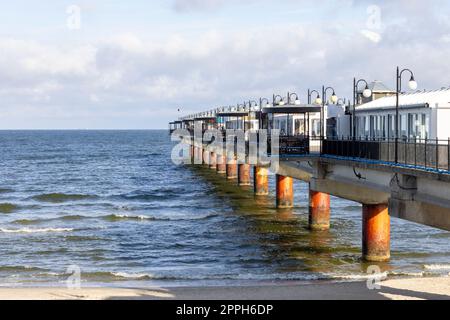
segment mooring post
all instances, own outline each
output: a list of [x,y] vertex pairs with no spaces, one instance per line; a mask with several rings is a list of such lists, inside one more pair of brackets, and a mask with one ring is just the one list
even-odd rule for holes
[[269,194],[269,185],[268,172],[268,168],[264,167],[256,166],[254,168],[254,173],[253,177],[254,181],[254,192],[256,196],[265,196]]
[[378,262],[388,261],[390,258],[390,217],[388,211],[388,207],[386,204],[368,205],[363,204],[362,215],[363,213],[362,222],[363,220],[362,231],[362,247],[363,259],[367,261]]
[[293,178],[285,176],[279,175],[277,173],[276,178],[276,204],[277,208],[291,208],[294,206],[293,191]]
[[312,230],[324,231],[330,229],[330,195],[325,193],[315,191],[310,189],[309,192],[309,228]]

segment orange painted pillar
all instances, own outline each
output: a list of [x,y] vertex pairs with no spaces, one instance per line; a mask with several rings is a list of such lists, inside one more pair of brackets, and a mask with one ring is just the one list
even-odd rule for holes
[[330,195],[325,193],[309,190],[309,228],[312,230],[328,230],[330,226]]
[[216,165],[217,173],[222,174],[226,174],[226,158],[224,154],[217,154],[216,163]]
[[209,164],[209,151],[206,151],[208,150],[202,148],[203,162],[203,164],[208,166]]
[[236,179],[237,177],[237,164],[236,159],[229,159],[226,164],[226,173],[227,179]]
[[195,160],[196,160],[200,159],[199,154],[199,148],[196,146],[194,146],[194,154]]
[[211,152],[210,154],[209,161],[210,159],[209,166],[210,164],[210,169],[212,169],[216,170],[216,156],[215,152]]
[[265,196],[269,194],[269,185],[268,172],[268,168],[256,166],[254,168],[254,192],[256,196]]
[[363,259],[367,261],[379,262],[388,261],[390,258],[390,218],[387,205],[383,204],[379,205],[364,205],[363,203],[362,247]]
[[239,164],[238,167],[238,184],[241,186],[246,186],[251,185],[250,165],[248,164]]
[[293,197],[293,178],[280,175],[276,175],[276,204],[277,208],[292,208],[294,204]]

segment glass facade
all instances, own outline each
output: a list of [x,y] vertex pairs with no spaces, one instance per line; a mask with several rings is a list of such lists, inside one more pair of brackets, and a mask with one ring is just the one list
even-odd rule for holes
[[[356,128],[357,136],[361,138],[372,139],[391,139],[395,138],[395,133],[396,129],[395,122],[395,113],[388,114],[380,114],[357,116],[356,119]],[[410,113],[406,113],[400,114],[399,123],[399,138],[403,140],[424,139],[429,139],[430,123],[429,114],[418,112],[416,113],[412,112]]]

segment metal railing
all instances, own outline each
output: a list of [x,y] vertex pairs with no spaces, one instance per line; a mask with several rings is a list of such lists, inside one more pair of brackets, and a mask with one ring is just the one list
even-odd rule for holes
[[341,138],[326,138],[322,143],[322,148],[321,153],[324,155],[331,155],[343,157],[366,159],[386,162],[411,166],[419,168],[429,169],[450,171],[450,139],[445,140],[433,139],[404,139],[398,141],[398,157],[396,162],[395,155],[396,142],[395,139],[363,139]]

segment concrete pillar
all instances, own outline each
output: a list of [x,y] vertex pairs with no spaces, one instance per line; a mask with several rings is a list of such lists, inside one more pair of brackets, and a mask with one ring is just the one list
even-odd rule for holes
[[194,146],[194,155],[196,162],[195,160],[196,165],[199,158],[200,160],[199,153],[199,148],[196,146]]
[[203,162],[203,164],[209,166],[209,153],[210,155],[209,151],[208,151],[204,148],[202,148]]
[[363,259],[367,261],[379,262],[388,261],[390,258],[390,219],[387,205],[383,204],[379,205],[363,205],[363,215],[362,219],[363,223],[362,228],[362,247]]
[[220,174],[226,174],[226,158],[224,154],[219,154],[218,152],[216,160],[216,164],[217,172]]
[[320,230],[318,231],[328,230],[330,226],[330,195],[325,193],[314,191],[310,189],[309,192],[309,228],[312,230]]
[[227,179],[236,179],[237,177],[237,164],[236,159],[229,159],[227,163],[226,164],[226,173]]
[[294,204],[293,197],[293,178],[280,175],[276,175],[276,204],[277,208],[292,208]]
[[265,196],[269,194],[269,185],[268,172],[268,168],[256,166],[254,168],[254,192],[256,196]]
[[211,152],[210,155],[209,159],[210,161],[209,166],[210,164],[210,168],[216,170],[216,154],[215,152]]
[[251,185],[250,165],[248,164],[239,164],[238,167],[238,184],[241,186],[247,186]]

